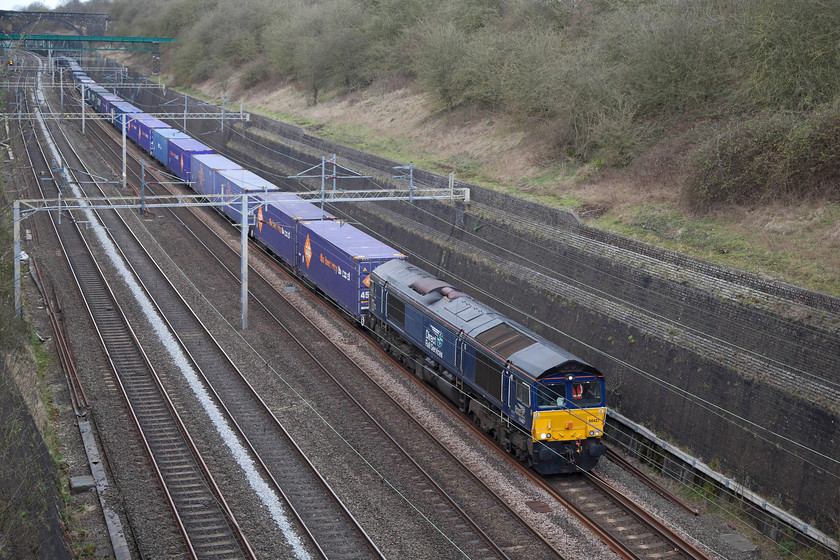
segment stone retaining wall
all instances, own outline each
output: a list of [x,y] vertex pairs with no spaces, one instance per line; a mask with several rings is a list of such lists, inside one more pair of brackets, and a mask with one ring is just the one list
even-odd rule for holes
[[[409,254],[425,268],[446,276],[495,307],[577,354],[607,373],[610,406],[708,462],[718,462],[723,471],[830,533],[837,525],[840,430],[837,403],[818,403],[794,382],[782,390],[777,380],[738,364],[737,356],[716,356],[716,337],[752,358],[797,365],[793,374],[807,390],[808,379],[840,385],[840,330],[830,317],[840,311],[838,299],[705,262],[579,225],[571,214],[483,188],[471,187],[474,207],[495,208],[612,246],[600,253],[563,239],[529,234],[529,225],[440,203],[404,204],[355,204],[334,208]],[[250,123],[230,125],[220,133],[218,121],[197,121],[188,125],[188,132],[286,189],[301,190],[299,182],[283,178],[319,164],[322,155],[352,158],[356,169],[378,170],[386,175],[372,182],[354,181],[348,188],[382,188],[396,163],[309,136],[300,128],[253,116]],[[527,268],[541,270],[602,301],[567,299],[522,273]],[[777,297],[828,316],[829,320],[797,319],[786,309],[777,312],[768,302]],[[653,271],[625,259],[615,248],[647,256],[672,267],[673,272]],[[448,179],[415,169],[415,182],[447,186]],[[136,100],[148,112],[159,99],[158,92],[139,92]],[[641,325],[654,319],[672,325],[663,335]],[[705,274],[707,286],[685,277],[694,272]],[[480,250],[499,255],[499,262],[475,256]],[[421,234],[425,227],[438,232],[438,236]],[[555,326],[563,335],[544,327],[542,323]],[[465,251],[460,241],[476,247]]]

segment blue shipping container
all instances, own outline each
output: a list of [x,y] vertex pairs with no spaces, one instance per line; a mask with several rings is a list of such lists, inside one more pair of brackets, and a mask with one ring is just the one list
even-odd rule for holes
[[254,237],[266,245],[279,257],[291,267],[297,267],[296,254],[296,247],[297,221],[312,221],[324,219],[335,219],[332,215],[324,211],[317,205],[304,201],[292,193],[273,193],[265,196],[256,211],[256,218],[253,230]]
[[166,129],[154,129],[152,132],[152,153],[155,158],[165,166],[169,167],[168,143],[170,139],[188,139],[191,137],[185,133],[173,128]]
[[85,99],[92,107],[94,104],[94,99],[98,96],[104,95],[108,93],[104,87],[95,84],[85,88]]
[[198,193],[207,195],[218,194],[213,190],[216,183],[215,175],[217,171],[228,170],[243,169],[240,165],[219,154],[195,154],[191,156],[191,172],[194,183],[192,188]]
[[148,115],[145,119],[134,119],[129,121],[128,136],[139,145],[146,153],[151,153],[152,141],[152,129],[171,128],[169,125]]
[[[273,184],[250,171],[241,168],[232,170],[220,170],[214,174],[214,193],[228,195],[237,195],[243,193],[253,194],[277,192],[278,188]],[[241,222],[241,201],[222,206],[222,211],[233,221],[237,223]],[[249,201],[248,214],[248,224],[253,225],[253,214],[261,200],[253,198]]]
[[368,313],[370,295],[370,272],[379,265],[393,259],[406,259],[405,255],[352,226],[342,222],[323,220],[315,222],[298,222],[297,227],[297,255],[299,272],[331,298],[355,317],[361,318]]
[[171,172],[183,180],[187,182],[191,181],[191,155],[213,153],[213,149],[198,141],[188,137],[189,138],[170,138],[168,141],[168,158],[167,165]]
[[96,85],[96,82],[92,79],[86,76],[81,76],[76,82],[75,86],[77,91],[81,92],[83,83],[86,89],[91,86]]

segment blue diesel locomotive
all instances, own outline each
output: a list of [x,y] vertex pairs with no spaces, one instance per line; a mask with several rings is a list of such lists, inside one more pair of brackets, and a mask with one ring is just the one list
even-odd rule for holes
[[542,474],[568,473],[593,468],[606,449],[601,440],[605,418],[604,379],[599,371],[564,350],[423,270],[404,261],[391,261],[377,267],[371,276],[371,316],[368,323],[389,349],[422,379],[436,387],[507,450]]

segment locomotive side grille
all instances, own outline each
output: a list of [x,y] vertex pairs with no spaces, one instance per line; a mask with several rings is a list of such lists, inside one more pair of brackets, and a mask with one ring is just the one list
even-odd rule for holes
[[387,299],[387,315],[390,320],[401,326],[405,326],[405,303],[397,298],[392,296]]

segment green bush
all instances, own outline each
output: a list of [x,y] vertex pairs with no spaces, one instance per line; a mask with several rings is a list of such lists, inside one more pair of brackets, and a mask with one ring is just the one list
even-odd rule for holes
[[461,63],[467,52],[463,34],[454,24],[447,22],[439,23],[435,21],[420,31],[413,64],[418,77],[429,91],[433,92],[446,108],[451,108],[461,100],[462,89],[459,85],[458,80]]
[[695,172],[688,189],[688,200],[697,208],[703,209],[721,203],[741,203],[798,198],[826,198],[840,201],[840,169],[837,164],[840,159],[840,112],[836,106],[811,113],[791,113],[763,112],[745,121],[734,120],[699,146],[694,157]]
[[264,32],[265,55],[278,74],[299,80],[316,104],[320,94],[325,90],[332,88],[346,91],[368,82],[365,57],[368,41],[364,33],[364,15],[358,3],[350,0],[333,0],[317,4],[295,0],[275,5],[275,16]]
[[809,0],[752,0],[745,4],[746,12],[741,33],[745,43],[742,65],[744,79],[740,82],[739,95],[744,103],[782,109],[809,110],[830,102],[840,94],[840,10],[835,2],[813,2]]
[[613,68],[613,75],[620,90],[632,95],[642,112],[664,110],[673,112],[714,100],[730,91],[727,60],[729,48],[727,18],[714,17],[714,13],[709,13],[715,2],[661,3],[653,9],[649,6],[621,9],[605,17],[599,25],[593,41],[601,50],[593,62]]

